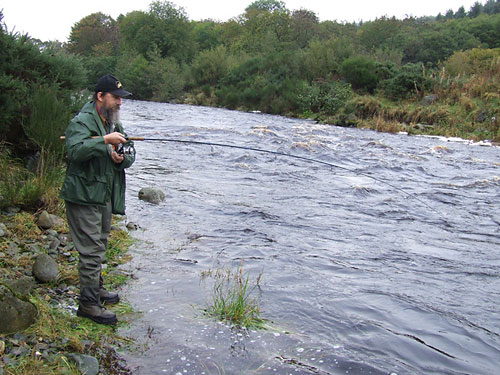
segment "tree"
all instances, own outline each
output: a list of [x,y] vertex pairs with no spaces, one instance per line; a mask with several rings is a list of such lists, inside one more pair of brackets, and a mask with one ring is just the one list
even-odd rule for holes
[[252,11],[260,11],[271,12],[287,10],[285,5],[284,2],[276,0],[256,0],[245,9],[246,13],[248,13]]
[[319,35],[319,20],[315,13],[311,11],[304,9],[292,11],[291,20],[291,38],[297,43],[298,47],[302,48],[306,47],[311,40]]
[[376,49],[387,45],[392,47],[401,27],[401,22],[394,17],[390,18],[383,17],[371,22],[364,23],[360,28],[358,34],[362,44],[368,51],[372,51]]
[[454,16],[454,18],[459,19],[465,18],[466,16],[466,12],[464,6],[461,6],[457,11]]
[[223,42],[222,34],[223,32],[222,26],[218,23],[214,21],[210,20],[207,20],[199,22],[192,22],[193,30],[193,34],[199,50],[203,51],[212,49],[222,44]]
[[73,53],[88,56],[110,56],[116,54],[119,40],[119,29],[116,21],[111,17],[100,12],[93,13],[83,18],[73,26],[69,37],[68,50]]
[[186,62],[191,60],[194,54],[195,48],[194,40],[191,35],[192,27],[183,8],[176,7],[173,3],[166,1],[155,1],[150,4],[149,12],[146,13],[138,11],[132,12],[126,15],[120,22],[120,28],[125,45],[145,56],[152,51],[158,49],[162,57],[170,56],[175,58],[180,62]]
[[479,16],[482,13],[483,9],[483,5],[477,1],[471,6],[471,7],[468,13],[468,15],[470,18],[474,18]]
[[240,21],[243,28],[243,32],[239,41],[240,48],[247,52],[255,53],[260,52],[269,53],[273,51],[286,49],[291,40],[290,29],[291,18],[290,13],[284,6],[282,2],[270,0],[258,0],[250,5],[246,10],[246,13],[242,16]]
[[489,14],[491,15],[500,13],[500,0],[489,0],[484,4],[483,9],[484,13]]
[[454,13],[452,9],[449,9],[446,13],[444,17],[445,19],[450,20],[448,19],[453,19],[454,17]]
[[377,67],[376,62],[363,56],[355,56],[348,59],[346,59],[342,65],[342,74],[345,80],[352,85],[353,89],[360,89],[365,90],[371,93],[374,91],[377,86],[379,79],[376,73]]

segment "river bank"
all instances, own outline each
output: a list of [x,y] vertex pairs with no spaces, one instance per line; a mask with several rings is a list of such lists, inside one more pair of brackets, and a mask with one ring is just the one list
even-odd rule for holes
[[[0,308],[3,312],[2,331],[0,335],[0,374],[18,375],[25,374],[80,374],[127,375],[131,373],[117,351],[120,347],[133,344],[130,340],[117,334],[117,328],[127,323],[121,322],[116,326],[101,326],[87,319],[76,318],[79,291],[77,269],[78,255],[70,238],[65,220],[54,215],[48,215],[53,224],[41,223],[41,215],[25,212],[11,206],[0,213]],[[117,290],[133,276],[118,267],[130,259],[127,251],[132,242],[122,222],[116,222],[111,233],[107,260],[103,272],[107,288]],[[131,315],[131,308],[125,301],[110,307],[118,316]],[[16,311],[6,310],[14,305]],[[43,257],[44,265],[39,263]],[[14,318],[10,323],[7,318]]]

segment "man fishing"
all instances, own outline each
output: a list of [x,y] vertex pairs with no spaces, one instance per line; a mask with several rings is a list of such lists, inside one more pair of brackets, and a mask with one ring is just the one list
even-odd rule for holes
[[80,282],[80,295],[77,316],[86,317],[100,324],[114,324],[118,321],[116,315],[101,304],[119,303],[119,294],[104,289],[101,271],[105,256],[111,225],[112,214],[125,214],[125,169],[131,166],[135,160],[135,153],[118,153],[115,148],[122,144],[130,145],[119,121],[119,111],[123,98],[132,94],[124,90],[119,80],[111,75],[105,75],[98,80],[92,100],[84,105],[79,114],[72,119],[65,132],[65,136],[69,162],[60,197],[65,200],[67,217],[71,236],[79,255],[78,267]]

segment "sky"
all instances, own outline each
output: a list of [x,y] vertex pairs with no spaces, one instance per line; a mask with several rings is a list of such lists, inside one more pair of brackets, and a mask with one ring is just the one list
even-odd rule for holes
[[[73,25],[86,16],[92,13],[101,12],[116,19],[120,15],[136,10],[147,11],[152,0],[87,0],[83,1],[61,0],[0,0],[0,7],[4,16],[3,23],[7,26],[7,30],[22,33],[43,41],[56,40],[63,42],[67,41]],[[466,11],[478,0],[377,0],[283,0],[288,10],[306,9],[314,12],[321,21],[331,20],[341,22],[349,22],[368,21],[384,16],[395,17],[401,19],[407,16],[433,16],[451,9],[455,12],[463,5]],[[170,0],[170,2],[184,9],[189,19],[194,20],[212,19],[219,21],[225,21],[242,14],[247,6],[251,4],[254,0]],[[479,0],[483,5],[487,0]]]

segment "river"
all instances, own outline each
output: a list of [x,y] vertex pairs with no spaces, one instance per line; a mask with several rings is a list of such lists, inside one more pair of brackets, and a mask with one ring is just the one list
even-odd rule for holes
[[[426,374],[500,374],[500,209],[500,148],[474,145],[458,140],[381,133],[316,124],[311,121],[221,109],[126,100],[122,107],[122,120],[129,135],[222,143],[288,153],[329,163],[338,167],[248,150],[167,142],[136,142],[137,160],[127,173],[127,219],[140,227],[133,234],[138,240],[130,251],[134,259],[126,266],[135,278],[121,293],[140,314],[119,330],[121,335],[135,339],[138,344],[122,353],[134,374]],[[262,317],[268,320],[269,330],[239,330],[206,317],[202,311],[211,302],[213,280],[208,271],[242,269],[254,284],[253,295],[259,301]],[[159,206],[138,199],[139,189],[150,186],[162,189],[167,197]]]

